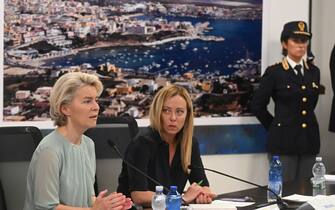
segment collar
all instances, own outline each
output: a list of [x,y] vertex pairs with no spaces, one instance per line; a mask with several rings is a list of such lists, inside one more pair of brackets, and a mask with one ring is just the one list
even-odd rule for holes
[[[288,58],[287,60],[288,57],[284,57],[281,63],[283,68],[285,71],[289,70],[290,66],[288,62]],[[304,66],[303,64],[304,69],[308,69],[307,70],[309,69],[309,65],[304,59],[303,62]],[[294,66],[295,68],[295,65]]]
[[303,59],[302,59],[297,63],[294,61],[288,56],[286,56],[286,58],[290,66],[294,69],[296,65],[301,65],[304,69],[304,66]]

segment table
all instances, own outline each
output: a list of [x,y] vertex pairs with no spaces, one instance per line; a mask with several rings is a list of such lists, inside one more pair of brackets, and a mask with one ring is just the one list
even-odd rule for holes
[[[245,190],[229,193],[218,195],[218,198],[239,198],[247,196],[251,197],[255,200],[255,204],[251,206],[240,208],[237,209],[242,210],[249,210],[257,208],[258,205],[267,203],[267,192],[265,189],[259,188],[253,188],[251,189]],[[309,179],[304,179],[306,180],[291,181],[285,182],[283,184],[283,197],[286,196],[294,194],[309,195],[313,195],[313,192],[311,183]],[[326,195],[330,195],[335,194],[335,184],[328,184],[327,182],[326,187]]]

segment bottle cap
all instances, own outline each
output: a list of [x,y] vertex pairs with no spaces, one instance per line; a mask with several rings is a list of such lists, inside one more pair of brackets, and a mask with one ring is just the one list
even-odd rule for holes
[[322,161],[322,157],[316,157],[316,161]]
[[177,191],[177,186],[170,186],[170,191]]
[[275,155],[271,158],[274,160],[279,160],[279,156],[277,155]]
[[163,186],[156,186],[155,188],[157,192],[162,192],[163,190]]

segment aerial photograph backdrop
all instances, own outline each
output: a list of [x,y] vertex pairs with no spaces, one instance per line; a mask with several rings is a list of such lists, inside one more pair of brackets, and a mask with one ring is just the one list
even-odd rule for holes
[[104,90],[99,100],[101,116],[121,116],[127,114],[137,119],[144,119],[148,117],[148,110],[154,95],[161,87],[170,84],[175,84],[185,87],[192,97],[195,117],[238,117],[251,116],[248,105],[255,89],[258,85],[261,74],[262,0],[160,0],[156,1],[132,0],[4,0],[4,21],[3,112],[3,121],[50,121],[48,99],[54,82],[62,75],[68,72],[79,71],[97,75],[104,84]]

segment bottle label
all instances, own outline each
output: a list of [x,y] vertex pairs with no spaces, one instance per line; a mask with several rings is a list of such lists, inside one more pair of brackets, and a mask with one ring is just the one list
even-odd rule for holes
[[326,188],[326,184],[324,179],[322,180],[317,180],[313,179],[312,182],[313,189],[324,189]]
[[[281,196],[282,190],[282,183],[280,182],[270,182],[268,187],[273,191],[279,196]],[[272,194],[271,191],[270,193]]]
[[166,206],[167,210],[180,210],[181,204],[181,196],[179,195],[168,195],[167,198],[166,202]]

